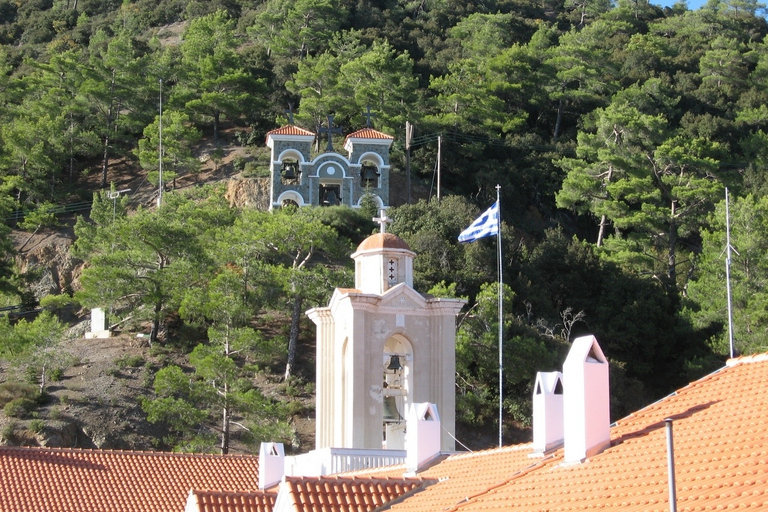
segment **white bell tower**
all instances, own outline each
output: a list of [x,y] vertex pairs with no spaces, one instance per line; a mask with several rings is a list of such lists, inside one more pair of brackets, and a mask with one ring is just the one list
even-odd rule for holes
[[390,221],[383,209],[379,218],[373,219],[381,224],[381,231],[365,239],[351,256],[355,262],[355,289],[335,289],[328,307],[310,309],[306,314],[317,325],[316,448],[335,447],[367,449],[404,449],[406,412],[412,404],[425,402],[436,404],[442,427],[440,446],[442,450],[453,450],[455,429],[455,352],[456,316],[464,305],[462,299],[441,299],[423,295],[413,289],[413,260],[416,255],[402,239],[385,231]]

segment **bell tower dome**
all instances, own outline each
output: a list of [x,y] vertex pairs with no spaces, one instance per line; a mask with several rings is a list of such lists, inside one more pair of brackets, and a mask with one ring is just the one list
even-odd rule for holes
[[380,295],[400,283],[404,283],[410,287],[413,287],[413,260],[416,255],[410,248],[407,243],[395,235],[386,232],[386,224],[393,222],[388,218],[385,210],[381,210],[381,215],[373,220],[381,224],[381,232],[370,236],[361,243],[351,257],[355,262],[355,288],[362,292]]

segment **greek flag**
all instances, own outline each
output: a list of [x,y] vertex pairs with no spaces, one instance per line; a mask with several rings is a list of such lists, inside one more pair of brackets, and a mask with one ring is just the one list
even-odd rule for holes
[[497,201],[458,236],[458,242],[472,242],[482,238],[498,234],[499,216],[499,205]]

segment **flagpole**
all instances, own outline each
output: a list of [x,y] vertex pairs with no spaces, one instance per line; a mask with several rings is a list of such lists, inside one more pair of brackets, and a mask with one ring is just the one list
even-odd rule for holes
[[497,261],[498,283],[498,338],[499,360],[499,447],[502,448],[503,412],[503,307],[502,250],[501,227],[500,185],[496,184],[498,212],[497,221]]

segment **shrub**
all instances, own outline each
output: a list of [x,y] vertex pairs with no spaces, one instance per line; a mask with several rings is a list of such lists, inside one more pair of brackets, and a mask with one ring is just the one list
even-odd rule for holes
[[232,164],[235,170],[241,173],[244,169],[249,160],[247,156],[242,155],[238,155],[233,158]]
[[259,178],[264,178],[269,177],[271,173],[269,168],[259,164],[259,163],[252,161],[248,161],[245,165],[242,173],[244,177]]
[[36,407],[36,403],[32,400],[25,398],[17,398],[7,403],[4,408],[4,412],[7,417],[23,418]]
[[28,383],[17,381],[9,381],[0,384],[0,407],[4,407],[9,402],[18,398],[23,398],[34,399],[38,392],[38,387]]
[[17,425],[16,421],[7,421],[0,429],[0,439],[8,440],[13,439]]
[[45,428],[45,423],[43,420],[39,419],[35,419],[31,421],[30,422],[29,427],[31,431],[37,434],[38,434],[42,433]]
[[136,368],[142,366],[145,362],[143,357],[139,355],[125,355],[115,360],[115,365],[119,368]]

